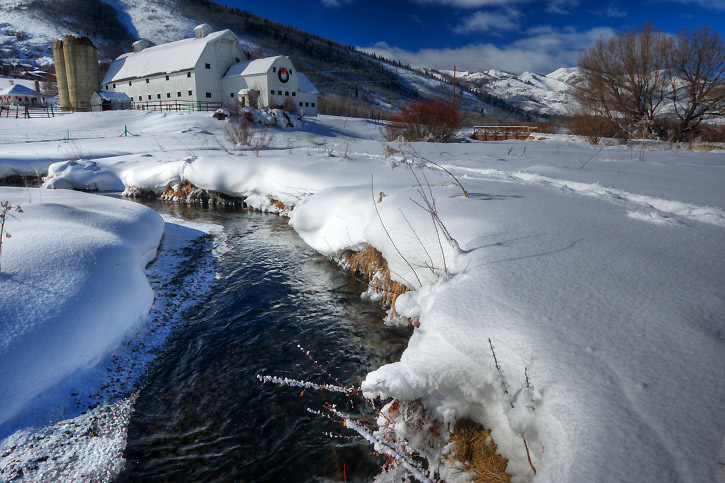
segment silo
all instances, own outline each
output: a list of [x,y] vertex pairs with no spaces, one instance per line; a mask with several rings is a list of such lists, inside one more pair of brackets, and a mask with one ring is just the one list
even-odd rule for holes
[[53,52],[56,74],[56,79],[58,91],[58,97],[61,109],[65,111],[71,110],[66,72],[64,51],[63,50],[63,40],[61,38],[54,43]]
[[100,90],[99,68],[97,50],[88,37],[69,35],[63,41],[63,51],[65,58],[66,73],[70,103],[74,111],[90,111],[90,99],[93,93]]

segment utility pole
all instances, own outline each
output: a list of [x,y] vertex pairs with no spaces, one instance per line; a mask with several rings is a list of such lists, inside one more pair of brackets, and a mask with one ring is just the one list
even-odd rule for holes
[[456,67],[454,64],[453,75],[453,87],[452,106],[453,111],[455,114],[455,104],[456,84]]

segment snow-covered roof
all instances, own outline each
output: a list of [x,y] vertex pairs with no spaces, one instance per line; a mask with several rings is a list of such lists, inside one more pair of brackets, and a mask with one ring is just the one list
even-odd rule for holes
[[106,100],[112,100],[131,101],[131,98],[127,94],[120,92],[98,91],[96,93],[101,99]]
[[312,93],[315,94],[319,94],[319,92],[316,88],[307,77],[303,74],[298,72],[299,78],[299,90],[302,92]]
[[0,89],[0,95],[35,96],[43,96],[34,90],[22,85],[16,84],[4,89]]
[[238,42],[237,36],[228,29],[212,33],[203,38],[190,38],[147,48],[139,52],[132,52],[121,55],[111,64],[103,80],[103,85],[110,82],[149,76],[156,74],[178,72],[193,69],[206,47],[211,43],[223,37],[228,36]]
[[226,78],[267,73],[277,59],[283,58],[283,56],[275,56],[273,57],[269,57],[242,62],[232,65],[228,70],[224,77]]

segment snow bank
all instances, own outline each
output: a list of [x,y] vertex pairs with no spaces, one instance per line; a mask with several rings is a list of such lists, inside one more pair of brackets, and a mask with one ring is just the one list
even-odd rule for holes
[[48,175],[44,180],[43,188],[62,189],[76,189],[90,191],[123,191],[124,187],[123,183],[118,177],[106,170],[102,170],[95,162],[88,162],[81,160],[76,161],[66,161],[52,164],[48,169]]
[[155,297],[144,273],[144,266],[154,258],[163,231],[164,221],[154,211],[131,202],[75,192],[0,187],[0,198],[22,206],[24,212],[10,217],[5,227],[13,237],[3,241],[0,310],[4,322],[0,327],[0,426],[19,412],[26,403],[75,372],[91,366],[109,350],[118,345],[128,331],[144,320]]

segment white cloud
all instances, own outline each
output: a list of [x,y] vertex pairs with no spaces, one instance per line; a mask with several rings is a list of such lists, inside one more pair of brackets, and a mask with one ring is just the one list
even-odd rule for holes
[[725,0],[659,0],[662,2],[674,2],[683,4],[687,5],[690,4],[694,4],[707,9],[721,10],[725,10]]
[[627,16],[627,12],[623,11],[613,4],[609,4],[604,9],[591,11],[596,15],[606,18],[622,18]]
[[550,0],[545,10],[550,13],[561,14],[568,14],[570,9],[575,7],[579,4],[579,0]]
[[464,20],[462,24],[454,28],[454,33],[463,34],[475,32],[486,32],[490,30],[513,30],[517,28],[516,20],[521,16],[519,11],[511,9],[503,13],[497,13],[478,11]]
[[382,41],[368,47],[359,47],[359,49],[380,55],[389,59],[398,60],[413,67],[428,67],[438,69],[452,69],[454,63],[460,70],[481,71],[493,68],[517,73],[525,71],[530,71],[545,74],[560,68],[577,65],[579,53],[585,49],[594,41],[600,37],[610,37],[615,33],[611,28],[603,27],[582,32],[560,31],[549,29],[544,33],[531,36],[501,47],[490,44],[475,44],[453,49],[424,49],[414,52],[390,46]]
[[[426,5],[438,5],[449,6],[459,8],[476,9],[484,7],[494,7],[511,6],[515,4],[520,4],[533,2],[535,0],[409,0],[416,4]],[[575,7],[579,4],[579,0],[545,0],[547,13],[567,14],[571,8]],[[675,1],[694,1],[692,0],[672,0]],[[693,0],[705,2],[708,0]],[[716,0],[720,2],[725,0]]]
[[322,5],[326,7],[339,7],[343,5],[349,4],[353,2],[353,0],[321,0]]
[[461,8],[466,8],[475,9],[483,7],[498,6],[507,6],[516,3],[525,3],[533,0],[411,0],[415,3],[426,5],[443,5]]

